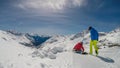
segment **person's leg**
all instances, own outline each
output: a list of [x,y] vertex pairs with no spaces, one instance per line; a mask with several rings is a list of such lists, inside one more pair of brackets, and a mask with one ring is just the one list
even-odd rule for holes
[[94,40],[93,43],[96,55],[98,55],[98,49],[97,45],[98,41],[96,40]]
[[93,54],[92,45],[93,45],[93,41],[91,39],[90,44],[90,54]]
[[81,50],[77,50],[74,52],[81,54],[82,54],[82,51]]

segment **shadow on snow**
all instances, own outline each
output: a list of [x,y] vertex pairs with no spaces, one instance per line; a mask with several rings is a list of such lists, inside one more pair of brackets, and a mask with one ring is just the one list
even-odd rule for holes
[[105,62],[112,63],[116,62],[112,59],[108,57],[97,56],[98,58]]

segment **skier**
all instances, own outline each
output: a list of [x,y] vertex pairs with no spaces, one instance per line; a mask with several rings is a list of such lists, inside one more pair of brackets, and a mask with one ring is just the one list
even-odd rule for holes
[[98,34],[97,30],[96,30],[92,27],[90,26],[88,29],[88,31],[90,31],[91,38],[90,45],[90,50],[89,54],[91,54],[92,56],[93,52],[92,46],[94,46],[95,52],[97,57],[98,53],[98,47],[97,46],[99,34]]
[[82,53],[80,54],[84,53],[84,51],[83,42],[80,42],[78,43],[74,46],[73,51],[77,52],[78,53]]

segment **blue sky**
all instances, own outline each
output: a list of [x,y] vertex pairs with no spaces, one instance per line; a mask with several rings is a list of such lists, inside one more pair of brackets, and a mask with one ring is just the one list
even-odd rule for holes
[[72,34],[80,32],[87,29],[90,25],[91,26],[95,27],[98,31],[102,31],[107,32],[112,30],[118,27],[120,27],[120,0],[0,0],[0,29],[3,30],[13,30],[21,32],[30,33],[45,34],[49,35],[60,34]]

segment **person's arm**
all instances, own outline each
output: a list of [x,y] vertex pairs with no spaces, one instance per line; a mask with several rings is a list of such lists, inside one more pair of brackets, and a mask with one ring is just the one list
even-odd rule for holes
[[84,52],[84,47],[80,48],[82,49],[82,52]]

